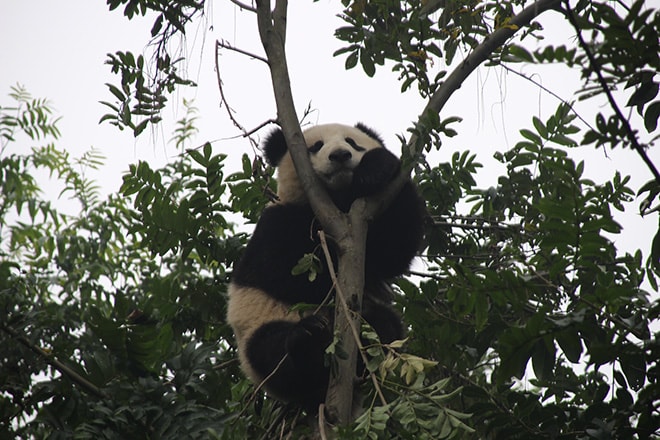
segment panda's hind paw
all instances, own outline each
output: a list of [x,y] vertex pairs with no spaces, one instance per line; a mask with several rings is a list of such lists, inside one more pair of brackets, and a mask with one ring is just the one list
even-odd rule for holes
[[295,356],[297,353],[307,353],[314,351],[324,350],[331,341],[332,335],[332,330],[330,321],[326,317],[319,315],[312,315],[304,318],[295,325],[288,337],[286,343],[287,352]]

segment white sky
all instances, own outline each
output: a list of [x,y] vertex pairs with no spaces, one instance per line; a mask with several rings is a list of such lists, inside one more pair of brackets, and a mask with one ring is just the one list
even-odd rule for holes
[[[9,87],[20,82],[35,97],[48,98],[62,119],[59,125],[63,136],[57,145],[77,157],[93,145],[107,157],[106,166],[93,176],[102,184],[104,192],[116,191],[121,183],[121,176],[130,163],[143,159],[158,167],[177,153],[168,141],[173,129],[172,121],[183,116],[183,110],[170,106],[165,112],[166,124],[150,133],[145,133],[136,141],[128,131],[121,132],[109,124],[97,124],[106,109],[99,101],[115,101],[103,83],[119,81],[104,63],[107,53],[130,50],[137,54],[144,52],[154,17],[126,20],[120,11],[109,12],[103,0],[4,0],[0,8],[0,105],[10,105]],[[311,123],[342,122],[352,124],[360,120],[382,134],[391,150],[398,152],[397,134],[403,134],[425,105],[413,90],[401,95],[399,85],[389,67],[381,68],[374,78],[368,78],[358,69],[344,71],[344,57],[333,58],[332,53],[343,45],[331,36],[341,22],[336,16],[342,6],[335,0],[290,2],[287,44],[293,91],[299,117],[310,102],[313,110]],[[491,159],[494,152],[507,150],[520,140],[519,129],[531,127],[532,115],[545,120],[555,111],[558,102],[529,83],[501,70],[481,68],[454,94],[441,117],[460,116],[464,121],[455,127],[460,135],[446,140],[442,150],[434,155],[434,161],[448,161],[453,151],[470,149],[485,166],[479,177],[480,187],[496,186],[501,170]],[[180,104],[183,98],[192,99],[199,111],[197,142],[225,139],[213,143],[214,149],[229,154],[235,164],[243,153],[251,151],[246,140],[229,139],[239,133],[228,120],[220,102],[214,67],[215,40],[221,39],[250,52],[262,54],[254,16],[226,2],[214,2],[205,22],[189,29],[185,56],[189,57],[188,73],[200,86],[171,97],[170,103]],[[241,124],[249,129],[275,116],[269,75],[265,64],[225,50],[220,60],[225,92]],[[652,176],[634,152],[618,150],[604,154],[588,147],[570,151],[575,159],[587,157],[586,173],[597,181],[611,177],[617,169],[634,177],[631,186],[635,191]],[[655,214],[642,220],[637,213],[640,200],[635,200],[621,221],[628,230],[616,242],[620,248],[630,250],[640,247],[647,254],[657,223]],[[568,72],[563,68],[527,68],[526,73],[540,72],[534,79],[566,99],[572,99],[580,72]],[[540,19],[548,33],[569,46],[574,44],[571,31],[561,27],[554,13],[549,13]],[[579,107],[586,120],[593,121],[593,111],[609,112],[603,102],[591,101]],[[657,147],[649,153],[659,167],[660,155]],[[21,143],[13,148],[32,146]],[[437,69],[443,60],[435,60]]]

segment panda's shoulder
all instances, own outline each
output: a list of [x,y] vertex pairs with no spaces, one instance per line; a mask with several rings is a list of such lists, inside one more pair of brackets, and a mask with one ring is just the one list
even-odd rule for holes
[[312,208],[308,204],[296,203],[297,204],[289,203],[284,204],[276,203],[265,208],[262,213],[257,223],[255,234],[264,233],[270,234],[285,233],[292,231],[296,231],[303,227],[307,230],[314,219],[314,214]]

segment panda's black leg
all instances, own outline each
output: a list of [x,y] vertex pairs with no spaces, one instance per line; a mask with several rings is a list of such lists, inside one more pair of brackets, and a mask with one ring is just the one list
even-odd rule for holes
[[404,332],[401,318],[391,307],[365,299],[362,312],[363,317],[376,332],[382,344],[387,344],[404,337]]
[[267,380],[265,388],[282,400],[299,402],[309,408],[313,408],[323,401],[328,381],[328,371],[324,364],[324,352],[331,339],[331,329],[327,320],[316,316],[309,316],[297,323],[282,321],[273,321],[258,328],[247,343],[246,354],[253,369]]

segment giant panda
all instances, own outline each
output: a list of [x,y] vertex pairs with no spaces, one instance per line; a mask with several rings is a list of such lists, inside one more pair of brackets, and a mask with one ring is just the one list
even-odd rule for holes
[[[256,384],[262,384],[268,394],[284,402],[293,402],[309,409],[315,409],[324,399],[330,371],[324,360],[324,353],[333,336],[332,311],[322,307],[317,311],[292,311],[292,306],[301,303],[319,305],[333,292],[329,269],[322,270],[312,282],[307,274],[293,275],[292,270],[304,254],[314,254],[325,263],[317,232],[320,228],[298,178],[282,130],[276,129],[266,137],[263,148],[267,162],[277,168],[278,201],[265,208],[239,262],[235,265],[229,287],[227,319],[235,334],[242,370]],[[392,308],[388,280],[406,273],[422,241],[424,205],[412,182],[408,180],[388,208],[368,225],[365,262],[365,291],[363,297],[362,317],[374,328],[383,344],[402,338],[402,321]],[[312,126],[303,133],[312,167],[337,207],[345,213],[357,198],[373,195],[386,188],[399,172],[401,166],[398,158],[385,148],[381,137],[365,125],[360,123],[354,126],[334,124]],[[334,260],[336,268],[336,252],[329,243]]]

